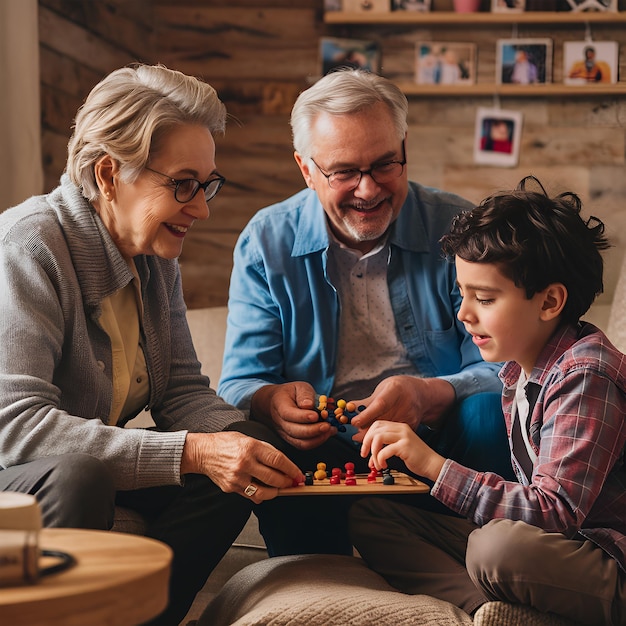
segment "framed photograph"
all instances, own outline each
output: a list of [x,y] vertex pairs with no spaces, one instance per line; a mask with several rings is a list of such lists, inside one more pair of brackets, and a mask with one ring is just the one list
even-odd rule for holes
[[506,110],[481,107],[477,109],[475,130],[474,159],[476,163],[507,167],[514,167],[518,164],[522,121],[522,113],[518,111]]
[[390,11],[390,0],[342,0],[342,7],[344,11],[351,12],[384,13]]
[[431,7],[431,0],[392,0],[392,10],[396,11],[398,10],[411,11],[426,12],[430,11]]
[[567,0],[567,3],[572,11],[599,11],[618,12],[618,4],[617,0]]
[[476,44],[470,43],[438,42],[416,42],[416,70],[415,79],[418,84],[474,84],[476,80]]
[[362,68],[375,73],[379,73],[380,65],[380,50],[376,42],[365,40],[327,37],[320,39],[320,59],[322,76],[335,69],[342,67]]
[[525,11],[526,6],[526,0],[491,0],[491,12],[521,12]]
[[342,0],[324,0],[324,9],[326,12],[335,11],[341,11],[343,7],[342,6]]
[[522,85],[548,83],[552,81],[552,40],[547,38],[527,39],[519,38],[515,39],[502,39],[497,41],[496,68],[496,84],[518,84]]
[[570,41],[563,44],[564,61],[563,82],[567,84],[582,85],[601,83],[618,83],[618,62],[619,46],[618,42],[604,41],[600,42],[582,41]]

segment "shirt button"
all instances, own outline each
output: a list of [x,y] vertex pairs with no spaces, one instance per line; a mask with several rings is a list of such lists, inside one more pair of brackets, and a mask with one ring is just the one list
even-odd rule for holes
[[97,364],[98,368],[102,371],[106,370],[105,369],[105,364],[103,361],[99,360],[98,359]]

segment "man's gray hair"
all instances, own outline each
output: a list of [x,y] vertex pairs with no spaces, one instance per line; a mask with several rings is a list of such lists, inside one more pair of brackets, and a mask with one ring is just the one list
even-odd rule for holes
[[408,102],[406,97],[394,83],[374,73],[360,69],[342,69],[330,73],[324,76],[311,87],[301,93],[297,99],[291,114],[291,124],[294,150],[307,159],[311,157],[312,143],[311,129],[317,115],[323,112],[333,115],[343,115],[365,110],[381,102],[388,106],[393,117],[399,141],[404,140],[408,127]]

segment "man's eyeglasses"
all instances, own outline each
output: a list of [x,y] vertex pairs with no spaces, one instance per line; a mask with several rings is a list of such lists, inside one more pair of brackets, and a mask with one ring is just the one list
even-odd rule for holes
[[198,180],[193,178],[181,179],[175,179],[166,174],[157,171],[146,166],[145,169],[169,179],[174,189],[174,197],[177,202],[184,203],[191,201],[201,188],[204,193],[205,201],[208,202],[219,192],[226,180],[223,176],[219,175],[203,183]]
[[350,169],[326,172],[311,158],[311,160],[323,175],[327,178],[329,186],[333,189],[339,191],[350,191],[357,188],[361,180],[363,175],[369,175],[376,183],[381,184],[387,183],[401,176],[406,162],[406,158],[405,145],[403,140],[402,145],[402,160],[396,160],[386,161],[375,165],[368,170]]

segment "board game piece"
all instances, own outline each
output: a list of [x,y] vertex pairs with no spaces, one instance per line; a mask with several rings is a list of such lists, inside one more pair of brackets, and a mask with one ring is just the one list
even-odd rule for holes
[[314,478],[317,480],[322,480],[326,478],[327,478],[326,465],[325,463],[321,462],[317,464],[317,469],[314,474]]
[[328,421],[332,426],[336,427],[339,432],[346,432],[345,425],[350,423],[352,418],[358,413],[355,403],[340,399],[336,401],[331,397],[321,394],[317,396],[317,401],[315,407],[319,417],[319,421]]
[[[405,494],[426,493],[430,491],[430,487],[421,481],[406,474],[392,470],[384,476],[380,473],[376,474],[375,482],[369,482],[371,474],[355,474],[349,478],[356,482],[347,485],[347,489],[342,488],[347,482],[333,484],[329,483],[332,477],[316,480],[311,484],[306,484],[306,478],[307,472],[305,472],[305,483],[301,483],[297,486],[278,490],[278,495],[296,495],[300,496],[323,495],[346,495],[347,491],[349,495],[378,494]],[[384,479],[388,476],[388,481],[393,478],[393,484],[384,484]]]

